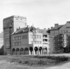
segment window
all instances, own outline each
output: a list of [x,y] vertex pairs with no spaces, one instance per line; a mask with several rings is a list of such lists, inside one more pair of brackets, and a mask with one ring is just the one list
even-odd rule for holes
[[21,38],[21,36],[18,36],[19,41]]
[[42,43],[45,44],[49,44],[47,43]]
[[39,41],[39,44],[41,44],[41,41]]
[[43,41],[49,41],[47,39],[43,39]]
[[13,38],[15,39],[13,40],[17,40],[17,36]]
[[26,39],[27,37],[27,35],[23,35],[22,38],[22,39]]
[[43,37],[47,37],[47,35],[43,35]]
[[16,46],[21,45],[21,42],[14,42],[13,45]]
[[66,28],[70,28],[70,27],[66,27]]
[[41,35],[36,35],[36,38],[41,38]]
[[21,42],[19,42],[19,45],[21,45]]
[[41,39],[41,36],[40,37]]
[[33,43],[33,41],[30,42]]
[[41,35],[39,35],[39,38],[41,38]]

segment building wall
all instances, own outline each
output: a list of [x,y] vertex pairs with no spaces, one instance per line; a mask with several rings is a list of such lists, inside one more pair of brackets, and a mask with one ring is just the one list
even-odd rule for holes
[[38,33],[36,32],[33,36],[33,33],[31,32],[29,32],[29,44],[32,44],[33,42],[33,37],[34,39],[34,44],[38,44],[39,45],[40,44],[41,46],[42,42],[42,33]]
[[[24,33],[14,34],[12,36],[12,49],[15,48],[15,49],[20,48],[18,49],[24,48],[25,50],[26,46],[29,50],[30,52],[30,47],[34,48],[33,49],[32,55],[33,54],[35,54],[35,47],[37,47],[38,49],[37,54],[41,53],[40,52],[39,49],[41,46],[43,50],[44,49],[47,48],[46,54],[49,53],[49,35],[47,33],[43,34],[44,33],[36,32],[35,33],[28,31],[30,32],[25,33],[24,31]],[[44,41],[44,39],[47,39],[47,41]],[[47,37],[44,37],[45,34]],[[33,38],[34,38],[34,39],[33,40]],[[33,41],[34,41],[34,42],[33,43]],[[42,51],[42,53],[43,53],[43,52]]]
[[10,18],[5,18],[3,21],[3,32],[4,32],[3,36],[4,40],[4,53],[9,53],[10,45],[10,38],[12,37],[10,37],[13,31],[13,19],[12,18],[14,17],[8,17]]
[[49,50],[50,46],[49,48],[50,40],[49,35],[46,31],[44,34],[43,32],[42,38],[43,36],[42,42],[43,40],[43,47],[46,48],[47,48],[47,53],[48,53],[51,51]]
[[[51,29],[50,36],[50,52],[53,53],[58,51],[56,50],[55,52],[54,48],[55,44],[54,46],[55,41],[57,43],[56,45],[57,49],[58,47],[60,43],[58,43],[62,40],[61,46],[62,44],[64,51],[65,49],[67,53],[69,43],[66,42],[69,42],[68,38],[70,35],[70,21],[67,21],[69,22],[65,22],[67,23],[63,25],[60,29],[54,30]],[[62,39],[58,38],[58,36],[61,37],[58,35],[62,34]],[[56,40],[53,39],[56,38]],[[58,27],[58,26],[57,25],[57,27]],[[54,28],[54,27],[53,26],[53,28]],[[60,53],[61,53],[61,52],[60,51]]]
[[[33,34],[34,36],[34,40],[33,47],[38,47],[38,48],[42,47],[43,48],[47,48],[47,53],[49,53],[49,35],[46,31],[44,32],[42,31],[41,33],[41,29],[39,32],[38,28],[35,33],[29,32],[29,37],[30,35],[29,39],[29,43],[32,43],[33,41]],[[37,30],[38,30],[38,31],[37,32]]]
[[18,48],[22,47],[22,48],[26,47],[26,44],[27,46],[29,42],[28,41],[28,33],[23,33],[21,34],[16,34],[12,35],[12,48],[15,48],[20,47]]
[[55,43],[54,37],[55,37],[59,34],[59,30],[51,30],[49,38],[50,38],[50,45],[49,43],[50,48],[48,49],[50,49],[50,53],[54,53],[55,52],[54,47],[54,41]]
[[[22,27],[26,27],[27,26],[26,22],[26,18],[24,17],[16,16],[13,16],[3,19],[3,28],[4,36],[3,34],[4,40],[4,52],[6,53],[10,53],[11,40],[11,35],[16,29],[20,27],[21,28]],[[23,21],[23,19],[24,19],[24,20]]]
[[17,28],[22,28],[27,27],[27,21],[26,17],[16,16],[14,16],[13,21],[14,21],[13,24],[14,28],[14,32],[15,32]]

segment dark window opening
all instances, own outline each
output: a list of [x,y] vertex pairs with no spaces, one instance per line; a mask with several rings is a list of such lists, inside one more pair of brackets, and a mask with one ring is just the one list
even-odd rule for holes
[[43,37],[47,37],[47,35],[43,35]]
[[49,41],[47,39],[43,39],[43,41]]

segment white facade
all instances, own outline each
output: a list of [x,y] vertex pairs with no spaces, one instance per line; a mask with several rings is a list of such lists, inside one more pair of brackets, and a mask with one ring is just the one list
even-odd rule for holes
[[[29,44],[33,44],[33,48],[38,47],[38,48],[42,47],[44,49],[44,48],[47,48],[47,53],[49,53],[49,34],[47,32],[43,33],[43,31],[42,32],[39,32],[39,30],[37,29],[34,32],[29,32]],[[38,53],[39,55],[40,53]],[[43,54],[42,52],[41,54]],[[40,31],[41,31],[41,30]],[[35,53],[34,53],[35,54]]]
[[27,21],[26,17],[16,16],[15,15],[13,19],[14,23],[13,21],[14,26],[13,24],[14,28],[14,32],[17,30],[15,29],[27,27]]

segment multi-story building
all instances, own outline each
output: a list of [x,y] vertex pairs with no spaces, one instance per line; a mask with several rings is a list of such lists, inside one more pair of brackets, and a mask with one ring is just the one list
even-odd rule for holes
[[64,34],[63,35],[63,40],[64,38],[63,42],[64,46],[63,44],[64,50],[65,54],[66,53],[70,52],[70,21],[67,21],[65,25],[63,25],[60,29],[60,33]]
[[12,42],[11,38],[11,34],[16,31],[17,27],[18,28],[26,27],[27,25],[26,21],[26,17],[16,16],[10,16],[12,17],[5,18],[3,21],[3,28],[4,36],[3,34],[4,42],[4,53],[7,54],[5,53],[10,53],[11,49],[10,51],[11,47],[11,40]]
[[[52,27],[51,30],[50,30],[51,32],[50,32],[50,51],[51,53],[56,53],[56,52],[63,53],[63,52],[66,53],[67,52],[67,53],[70,52],[70,43],[69,40],[70,40],[70,21],[67,21],[67,23],[65,25],[58,25],[58,24],[55,24],[55,27]],[[59,48],[59,50],[57,50]],[[61,50],[59,51],[59,50]]]
[[16,16],[10,16],[12,17],[5,18],[3,21],[3,29],[4,35],[3,33],[4,41],[4,54],[34,54],[32,55],[37,54],[45,54],[49,53],[49,34],[48,34],[46,29],[40,29],[32,27],[28,27],[27,24],[26,17]]
[[44,30],[32,27],[28,27],[24,28],[21,28],[17,30],[17,31],[12,34],[12,54],[23,54],[36,55],[45,54],[49,53],[49,34],[48,34],[46,29],[44,29]]
[[55,24],[55,26],[53,27],[51,27],[50,32],[50,53],[54,53],[55,51],[55,43],[57,47],[58,43],[59,37],[58,39],[60,32],[59,34],[59,29],[63,26],[61,25]]
[[5,18],[3,21],[3,29],[4,35],[3,33],[4,41],[4,54],[25,54],[34,55],[38,54],[36,55],[51,53],[58,53],[62,52],[61,53],[65,52],[66,53],[70,52],[70,21],[67,21],[67,23],[63,25],[54,24],[56,25],[53,27],[51,27],[50,32],[50,34],[48,33],[46,29],[41,29],[33,27],[28,27],[26,17],[16,16],[10,16],[12,17]]

